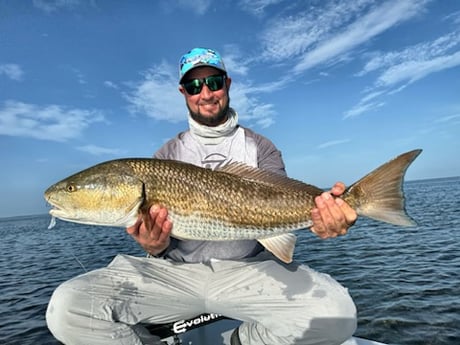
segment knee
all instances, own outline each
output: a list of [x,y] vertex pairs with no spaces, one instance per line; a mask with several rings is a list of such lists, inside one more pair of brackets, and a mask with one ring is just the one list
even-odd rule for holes
[[344,289],[344,293],[339,296],[336,295],[334,300],[329,303],[329,315],[324,319],[317,320],[319,329],[321,329],[324,336],[327,340],[324,344],[341,344],[352,337],[357,327],[357,316],[356,307],[352,299],[346,290]]
[[69,331],[70,320],[72,313],[73,306],[76,302],[75,290],[71,288],[69,283],[66,282],[60,285],[53,293],[47,307],[46,316],[46,320],[48,328],[55,338],[63,342],[66,338],[66,335]]
[[343,295],[339,297],[337,295],[332,306],[334,310],[333,315],[337,315],[338,319],[347,320],[346,324],[348,324],[347,328],[353,333],[356,329],[357,317],[357,310],[354,302],[346,289],[344,287]]
[[356,330],[357,326],[357,320],[356,315],[351,315],[348,317],[338,318],[332,322],[331,326],[328,330],[326,338],[328,338],[327,344],[341,344],[351,338]]

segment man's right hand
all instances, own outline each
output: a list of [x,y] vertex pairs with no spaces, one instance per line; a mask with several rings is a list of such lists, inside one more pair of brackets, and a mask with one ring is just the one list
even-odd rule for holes
[[170,245],[170,235],[173,224],[168,218],[168,213],[167,209],[158,205],[152,205],[149,210],[149,214],[142,216],[142,214],[134,225],[126,229],[127,233],[133,237],[145,251],[152,255],[157,255],[164,251]]

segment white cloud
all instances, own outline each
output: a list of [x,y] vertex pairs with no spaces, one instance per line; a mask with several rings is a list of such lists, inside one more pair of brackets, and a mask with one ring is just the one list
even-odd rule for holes
[[73,8],[80,3],[80,0],[33,0],[33,5],[37,8],[45,12],[50,13],[54,12],[60,9],[64,9],[68,8],[71,9]]
[[374,71],[392,67],[401,64],[403,64],[409,61],[427,61],[439,56],[440,56],[450,53],[448,52],[460,44],[460,32],[452,32],[438,38],[434,41],[424,42],[411,46],[399,51],[395,51],[384,53],[374,53],[372,58],[367,62],[362,71],[356,75],[361,76]]
[[111,81],[107,81],[109,80],[105,81],[104,80],[104,84],[103,82],[104,86],[105,86],[109,88],[115,89],[119,89],[118,85]]
[[16,81],[21,81],[23,78],[24,73],[22,69],[19,65],[15,64],[0,64],[0,76],[4,75],[9,78]]
[[257,88],[250,85],[247,85],[240,83],[233,82],[230,92],[231,106],[238,112],[240,120],[245,121],[250,125],[254,124],[264,128],[271,126],[274,122],[274,118],[276,114],[273,104],[263,102],[255,96],[253,94],[258,92]]
[[448,15],[444,18],[444,20],[448,21],[452,21],[455,24],[460,24],[460,11],[456,11]]
[[340,140],[334,140],[323,143],[317,146],[318,149],[324,149],[330,147],[339,145],[347,143],[351,141],[350,139],[342,139]]
[[79,69],[75,68],[71,68],[71,70],[75,75],[79,84],[83,85],[87,84],[86,77]]
[[450,115],[442,117],[436,120],[435,122],[442,123],[450,122],[459,123],[460,121],[460,114],[453,114],[455,115]]
[[385,105],[385,103],[383,102],[364,102],[362,101],[358,103],[358,104],[354,106],[349,110],[344,113],[344,119],[349,118],[355,117],[367,112],[378,109]]
[[356,116],[368,111],[381,107],[384,103],[376,101],[377,97],[389,96],[402,91],[409,85],[433,73],[460,66],[460,32],[451,32],[432,41],[420,43],[406,48],[399,51],[393,51],[385,53],[373,53],[371,58],[357,75],[360,77],[377,71],[380,73],[376,78],[373,85],[365,91],[365,96],[350,110],[344,113],[345,118]]
[[[178,73],[175,67],[170,64],[165,62],[151,68],[143,74],[143,80],[134,83],[134,90],[124,96],[130,104],[129,109],[134,113],[141,113],[157,120],[163,120],[175,123],[186,120],[187,110],[183,96],[178,92]],[[273,104],[266,104],[253,95],[262,92],[262,89],[233,81],[231,85],[230,93],[231,105],[239,114],[241,120],[264,127],[271,126],[275,113]],[[270,83],[268,86],[273,87]]]
[[413,17],[423,11],[428,0],[393,0],[382,2],[371,0],[343,1],[337,0],[321,1],[320,6],[310,5],[306,11],[304,6],[301,11],[297,9],[293,10],[293,14],[280,16],[270,21],[261,38],[263,50],[261,56],[265,60],[278,62],[282,64],[292,64],[292,59],[299,59],[292,70],[297,73],[302,73],[321,64],[333,64],[349,58],[349,54],[356,48],[389,29]]
[[57,105],[51,105],[43,106],[14,101],[10,100],[5,102],[3,108],[0,108],[0,135],[24,137],[45,140],[58,141],[62,142],[71,139],[79,137],[82,133],[91,123],[104,121],[104,115],[99,111],[95,110],[71,109]]
[[324,27],[320,25],[315,28],[311,18],[305,17],[304,13],[294,17],[278,18],[267,25],[268,29],[262,34],[262,45],[263,51],[261,55],[263,59],[279,62],[287,62],[292,58],[304,53],[309,47],[319,40],[323,33]]
[[226,69],[230,75],[238,74],[244,76],[248,74],[249,68],[249,61],[245,61],[242,57],[242,54],[239,48],[235,45],[226,45],[222,54],[222,58],[223,58]]
[[151,68],[142,74],[143,79],[134,83],[134,91],[124,96],[130,103],[130,110],[134,113],[141,113],[157,120],[164,120],[172,122],[184,121],[186,118],[187,110],[183,99],[178,90],[178,79],[179,77],[177,69],[165,62]]
[[430,74],[454,67],[459,66],[460,64],[460,51],[453,54],[434,58],[426,61],[405,61],[389,68],[383,73],[379,77],[376,82],[377,86],[385,87],[404,82],[409,83],[409,84],[425,77]]
[[[195,13],[199,15],[204,15],[208,10],[211,5],[212,1],[210,0],[196,0],[192,1],[188,0],[178,0],[176,4],[177,6],[178,7],[186,11],[190,11]],[[168,6],[174,6],[174,2],[168,1]]]
[[311,68],[335,58],[347,52],[364,43],[388,29],[410,18],[419,13],[424,7],[425,1],[404,0],[387,1],[379,6],[371,9],[368,13],[358,17],[356,21],[338,31],[333,35],[320,43],[313,49],[304,55],[294,69],[295,72],[300,73]]
[[86,145],[84,146],[80,146],[76,148],[79,150],[96,156],[105,155],[119,155],[124,153],[125,151],[119,149],[109,148],[93,145]]
[[265,7],[266,8],[272,5],[275,5],[284,1],[286,0],[240,0],[238,4],[241,8],[243,10],[254,15],[259,16],[263,15],[265,11]]

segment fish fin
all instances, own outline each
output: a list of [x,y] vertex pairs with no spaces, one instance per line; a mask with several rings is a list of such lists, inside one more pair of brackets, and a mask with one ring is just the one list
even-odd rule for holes
[[261,239],[257,239],[264,247],[282,261],[286,263],[291,263],[294,251],[296,240],[296,236],[292,233],[286,233],[278,236]]
[[423,150],[414,150],[403,154],[384,164],[367,175],[348,188],[345,192],[343,198],[350,206],[354,208],[358,214],[371,218],[396,225],[405,226],[410,226],[415,225],[414,221],[408,216],[405,210],[405,200],[402,186],[405,173],[409,166]]
[[[116,220],[112,226],[124,227],[128,227],[132,226],[137,222],[139,214],[139,210],[140,204],[141,206],[143,202],[143,198],[141,198],[129,212],[129,213],[124,216],[123,217]],[[147,218],[149,221],[150,219],[149,217],[144,217],[144,221]]]
[[323,191],[316,187],[280,174],[247,165],[248,164],[237,162],[233,162],[215,170],[217,171],[235,175],[243,179],[260,183],[273,187],[275,187],[297,191],[304,190],[312,194],[319,194]]

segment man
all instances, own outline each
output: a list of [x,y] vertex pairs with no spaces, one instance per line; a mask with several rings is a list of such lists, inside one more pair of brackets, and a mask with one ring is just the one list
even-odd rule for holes
[[[346,290],[328,276],[296,263],[286,265],[277,259],[254,240],[217,242],[207,241],[182,241],[169,237],[174,225],[168,218],[168,210],[159,205],[153,205],[149,211],[150,221],[144,222],[142,217],[126,231],[149,253],[149,258],[138,258],[118,255],[109,266],[77,277],[61,285],[54,293],[47,311],[48,326],[57,339],[66,344],[157,344],[158,342],[140,326],[140,322],[163,323],[190,318],[202,313],[216,313],[244,321],[233,333],[231,339],[231,345],[246,344],[340,344],[352,335],[356,326],[356,309]],[[180,91],[184,96],[189,112],[189,129],[168,142],[155,154],[155,158],[180,160],[207,168],[215,168],[231,161],[243,162],[249,165],[281,174],[286,174],[280,152],[268,139],[238,125],[238,115],[229,105],[229,92],[231,81],[220,55],[212,49],[195,48],[183,56],[180,62]],[[344,185],[338,182],[329,193],[325,193],[316,199],[317,208],[312,211],[313,226],[312,231],[322,238],[334,237],[345,234],[348,228],[356,219],[356,214],[343,200],[331,198],[331,193],[337,196],[343,193]]]

